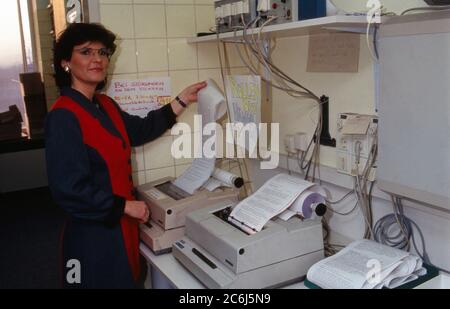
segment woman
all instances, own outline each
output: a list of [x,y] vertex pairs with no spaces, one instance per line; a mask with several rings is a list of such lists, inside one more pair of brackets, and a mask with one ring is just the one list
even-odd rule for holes
[[205,82],[194,84],[183,90],[175,100],[156,111],[150,112],[145,119],[124,113],[112,99],[96,92],[104,87],[110,59],[115,50],[115,35],[99,24],[71,24],[60,36],[54,48],[54,64],[56,84],[62,92],[46,119],[46,151],[49,185],[56,203],[68,214],[62,238],[62,278],[64,287],[99,288],[135,288],[140,274],[138,243],[138,224],[149,220],[149,210],[144,202],[136,201],[132,182],[131,147],[142,145],[157,138],[176,123],[176,118],[187,105],[197,100],[197,92],[206,86]]

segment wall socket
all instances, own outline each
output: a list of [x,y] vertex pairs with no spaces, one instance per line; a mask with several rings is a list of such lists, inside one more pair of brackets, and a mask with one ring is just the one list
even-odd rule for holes
[[288,153],[290,153],[294,154],[299,152],[300,151],[304,152],[307,148],[307,140],[306,133],[300,132],[293,134],[289,134],[285,136],[285,141],[284,139],[285,144],[285,148]]

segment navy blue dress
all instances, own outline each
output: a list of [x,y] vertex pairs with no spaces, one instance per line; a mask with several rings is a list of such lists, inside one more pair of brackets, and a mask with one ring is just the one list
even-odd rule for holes
[[[67,216],[62,242],[61,276],[63,286],[69,288],[132,288],[137,287],[129,266],[120,224],[120,220],[124,214],[125,198],[113,194],[110,177],[106,163],[96,150],[83,143],[83,136],[78,119],[71,111],[64,109],[55,109],[49,112],[46,121],[46,155],[49,186],[55,201],[65,212]],[[131,146],[140,146],[157,138],[176,123],[176,117],[170,105],[166,105],[159,110],[151,111],[145,119],[122,112],[118,106]],[[89,101],[83,94],[71,88],[64,88],[60,95],[69,98],[98,120],[102,127],[115,136],[124,139],[108,115],[94,102]],[[81,283],[68,282],[66,277],[71,275],[73,264],[67,265],[73,258],[81,263]]]

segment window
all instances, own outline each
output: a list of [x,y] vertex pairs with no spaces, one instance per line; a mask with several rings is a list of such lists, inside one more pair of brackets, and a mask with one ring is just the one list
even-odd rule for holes
[[20,88],[19,74],[29,72],[35,71],[35,65],[31,27],[30,8],[28,0],[7,0],[2,2],[2,7],[0,11],[0,29],[3,29],[0,38],[0,112],[4,112],[8,110],[10,105],[17,105],[23,117],[25,114],[25,110]]

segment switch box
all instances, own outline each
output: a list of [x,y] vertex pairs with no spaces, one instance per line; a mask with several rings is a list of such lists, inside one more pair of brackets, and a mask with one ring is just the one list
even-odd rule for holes
[[[354,176],[361,175],[367,161],[372,144],[376,135],[378,124],[378,120],[377,116],[369,115],[364,115],[352,113],[343,113],[338,116],[337,124],[336,149],[336,168],[338,172]],[[358,158],[358,151],[359,153],[359,162],[357,162]]]
[[218,30],[221,34],[223,32],[234,31],[235,28],[243,27],[243,23],[248,24],[257,17],[257,0],[219,0],[214,2],[216,23]]
[[[277,19],[273,20],[271,24],[279,24],[293,21],[293,3],[299,0],[264,0],[259,2],[265,5],[258,5],[258,9],[261,8],[259,11],[260,15],[264,20],[271,16],[277,16]],[[262,20],[261,24],[264,22]]]

